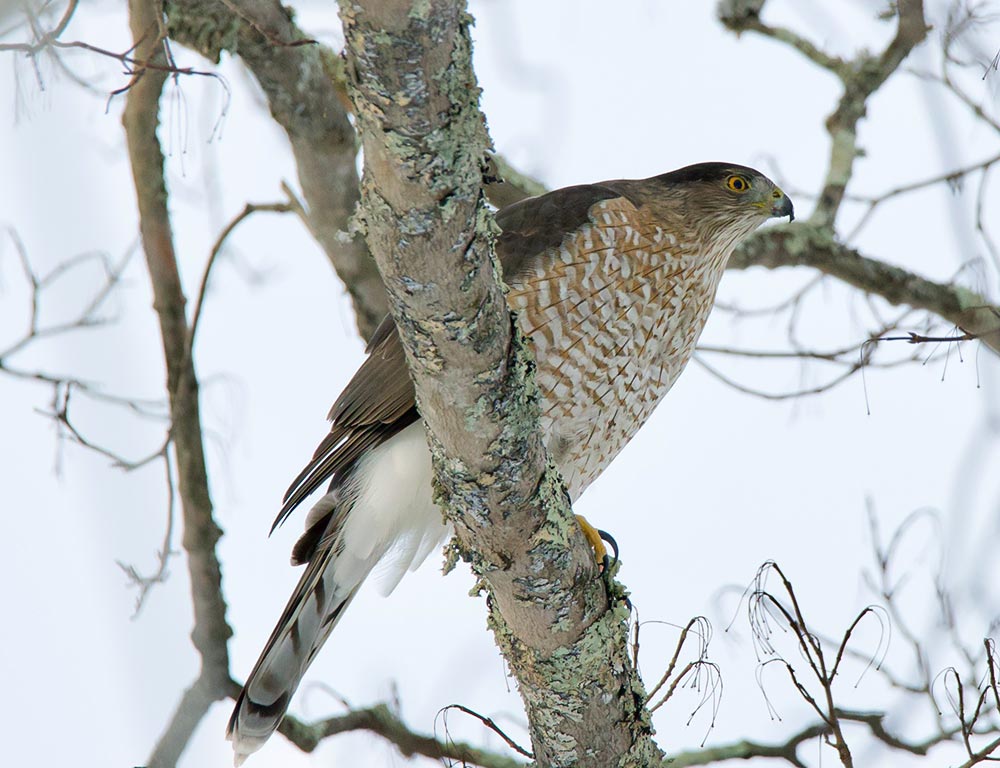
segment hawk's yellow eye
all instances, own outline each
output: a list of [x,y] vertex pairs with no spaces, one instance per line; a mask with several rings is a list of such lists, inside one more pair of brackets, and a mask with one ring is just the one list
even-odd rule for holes
[[751,186],[750,182],[745,177],[738,175],[731,175],[726,181],[727,187],[732,191],[740,193],[748,191]]

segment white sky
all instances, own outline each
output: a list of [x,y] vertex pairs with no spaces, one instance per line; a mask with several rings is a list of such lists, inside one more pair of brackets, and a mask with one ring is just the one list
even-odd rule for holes
[[[997,610],[996,522],[1000,504],[1000,365],[971,343],[962,362],[939,349],[926,365],[867,373],[868,416],[860,377],[815,399],[774,403],[739,394],[693,364],[646,427],[576,507],[594,523],[613,532],[622,548],[623,578],[643,619],[681,624],[704,613],[716,628],[710,657],[722,666],[726,694],[707,742],[778,741],[811,718],[774,666],[763,671],[767,692],[783,720],[772,720],[755,680],[758,669],[743,612],[724,588],[749,584],[758,565],[772,557],[786,569],[818,630],[838,635],[872,599],[859,574],[871,562],[864,500],[872,498],[885,532],[918,507],[937,509],[943,526],[923,533],[904,556],[916,571],[906,594],[916,615],[928,614],[936,547],[943,548],[969,646],[976,647]],[[152,570],[166,519],[164,480],[159,465],[126,476],[92,453],[55,440],[46,388],[0,376],[0,476],[8,508],[0,553],[4,649],[0,656],[0,746],[7,764],[141,765],[196,670],[185,563],[180,555],[136,622],[130,620],[133,597],[115,560]],[[774,42],[722,33],[709,3],[560,3],[474,2],[477,70],[492,134],[499,151],[552,187],[616,177],[647,176],[706,159],[778,167],[789,190],[817,190],[829,150],[823,122],[839,92],[833,79]],[[325,432],[324,414],[363,357],[347,302],[322,253],[293,218],[262,214],[240,227],[215,272],[197,346],[214,502],[225,536],[221,543],[234,676],[247,674],[299,574],[286,561],[302,521],[298,517],[269,540],[266,535],[284,490]],[[405,720],[416,730],[443,733],[437,710],[456,702],[491,716],[523,743],[521,703],[485,628],[484,604],[465,595],[473,583],[464,570],[442,579],[436,555],[386,599],[365,588],[311,669],[291,711],[310,720],[340,711],[321,682],[359,706],[399,695]],[[84,92],[43,61],[41,89],[28,62],[4,53],[0,68],[0,225],[14,227],[40,273],[83,251],[102,250],[119,259],[136,239],[136,213],[120,124],[122,103]],[[280,180],[297,181],[286,143],[247,76],[228,59],[220,68],[233,91],[229,113],[213,138],[223,91],[210,79],[187,79],[163,102],[176,243],[190,296],[218,231],[247,202],[280,200]],[[932,88],[901,76],[873,98],[860,136],[868,156],[858,161],[853,193],[875,193],[994,154],[1000,141]],[[147,278],[137,257],[112,303],[114,327],[51,339],[15,360],[22,365],[98,380],[117,393],[153,398],[162,395],[162,364]],[[983,252],[972,234],[974,187],[959,192],[929,191],[890,204],[857,241],[866,253],[943,281]],[[886,43],[893,28],[871,21],[882,3],[774,2],[766,13],[844,55]],[[875,327],[859,296],[830,282],[809,301],[797,337],[815,349],[859,341]],[[378,738],[356,733],[330,740],[310,758],[276,736],[250,766],[401,765],[405,760]],[[134,458],[156,449],[162,426],[78,399],[72,406],[82,432]],[[803,271],[754,271],[725,277],[719,299],[751,309],[780,300],[811,277]],[[687,723],[701,696],[684,690],[655,716],[660,744],[669,751],[698,746],[710,727],[707,708]],[[27,314],[27,294],[10,241],[0,235],[0,349],[19,335]],[[822,369],[713,358],[729,375],[774,392],[825,380]],[[702,341],[768,350],[785,340],[783,320],[738,324],[731,314],[715,313]],[[228,701],[211,710],[181,763],[188,768],[229,765]],[[126,49],[127,26],[114,3],[83,7],[66,36]],[[641,662],[649,685],[656,680],[671,653],[677,630],[653,624],[644,629]],[[860,666],[842,682],[845,705],[874,709],[893,703],[874,673],[853,688]],[[93,271],[76,275],[54,291],[43,317],[64,318],[98,279]],[[337,39],[333,5],[312,2],[300,10],[300,24],[323,40]],[[113,64],[82,55],[66,59],[106,91],[123,83]],[[447,721],[453,736],[501,747],[481,726],[455,714]],[[997,297],[997,271],[985,266],[966,280]],[[972,85],[976,97],[996,106],[997,75]],[[904,765],[900,758],[860,751],[866,765]],[[959,661],[950,648],[935,644],[934,669]],[[889,654],[907,674],[906,647],[897,637]],[[913,66],[934,66],[933,43],[914,56]],[[1000,226],[996,192],[987,199],[987,219]],[[811,201],[800,195],[796,210],[807,216]],[[876,643],[875,630],[864,632],[861,648]],[[802,752],[818,761],[818,744]]]

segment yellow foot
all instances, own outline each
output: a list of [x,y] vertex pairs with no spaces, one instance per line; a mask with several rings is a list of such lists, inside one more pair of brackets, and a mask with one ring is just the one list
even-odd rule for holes
[[618,549],[615,540],[607,533],[594,527],[581,515],[575,515],[576,518],[586,539],[593,549],[598,563],[602,565],[602,570],[606,570],[610,564],[610,560],[607,549],[604,543],[606,541],[611,544],[615,554],[615,560],[617,560],[618,554]]

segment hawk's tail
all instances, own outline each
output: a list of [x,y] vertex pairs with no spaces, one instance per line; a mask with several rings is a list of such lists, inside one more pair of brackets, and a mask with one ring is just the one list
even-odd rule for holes
[[233,744],[235,765],[239,766],[249,755],[259,749],[277,728],[304,673],[351,601],[374,563],[358,569],[359,563],[338,563],[338,557],[333,547],[319,553],[309,563],[238,698],[227,728],[227,737]]
[[383,591],[388,594],[407,570],[416,568],[447,533],[441,512],[431,499],[431,461],[422,425],[417,421],[362,456],[351,471],[337,478],[335,486],[312,507],[306,520],[306,530],[293,549],[292,564],[306,564],[304,572],[241,693],[228,726],[227,736],[233,743],[236,766],[262,745],[278,726],[305,671],[366,578],[380,561],[387,560]]

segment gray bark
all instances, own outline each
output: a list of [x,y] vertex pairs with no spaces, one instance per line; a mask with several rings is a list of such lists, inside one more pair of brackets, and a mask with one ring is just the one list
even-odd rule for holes
[[405,346],[434,459],[438,499],[454,523],[461,551],[480,578],[490,612],[490,625],[524,698],[537,763],[546,766],[650,765],[660,759],[642,703],[644,694],[626,653],[626,609],[610,605],[592,555],[571,515],[559,476],[547,462],[538,427],[531,360],[509,314],[491,253],[492,224],[481,189],[483,163],[488,143],[470,59],[469,20],[463,3],[438,0],[414,6],[406,0],[369,1],[341,7],[355,108],[365,155],[361,213],[370,247],[385,280],[391,307]]

